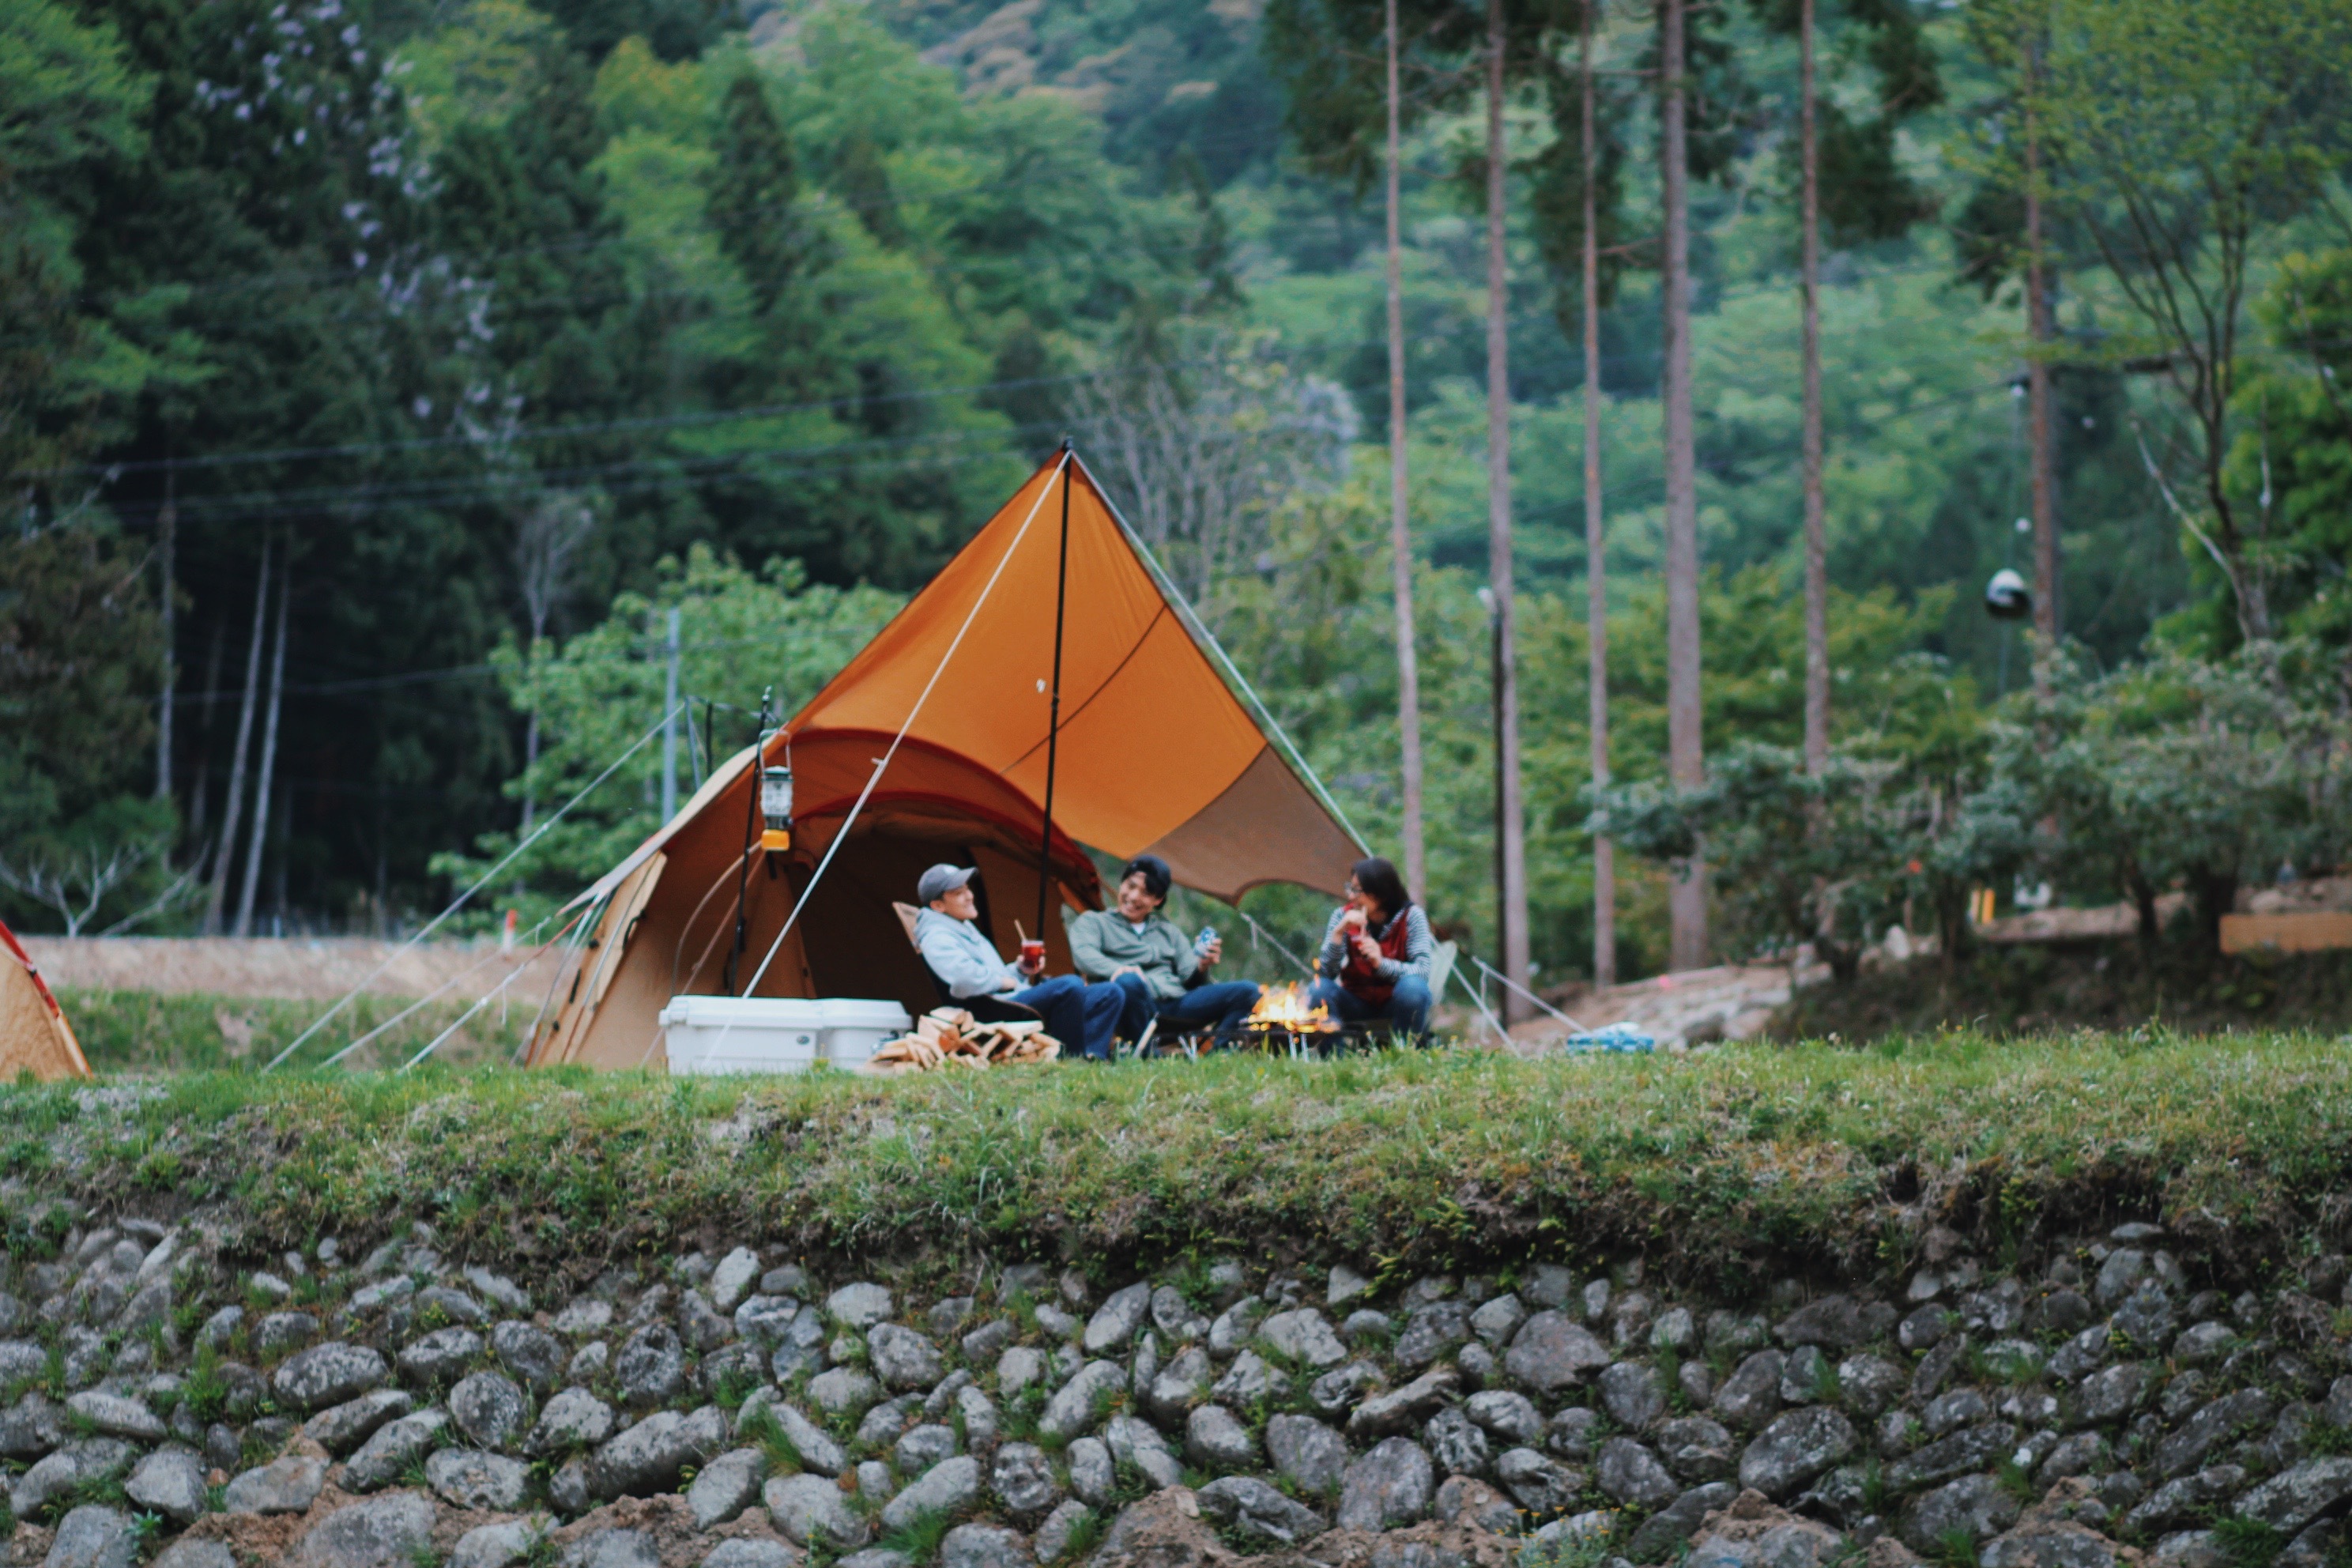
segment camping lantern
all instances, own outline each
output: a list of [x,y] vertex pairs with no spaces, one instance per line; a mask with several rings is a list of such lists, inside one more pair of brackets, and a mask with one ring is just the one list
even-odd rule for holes
[[761,786],[761,809],[764,823],[761,842],[762,849],[771,853],[790,849],[793,791],[793,774],[790,766],[772,766],[762,769]]
[[2004,566],[1992,576],[1985,589],[1985,606],[1987,614],[1996,619],[2021,619],[2031,614],[2032,606],[2032,595],[2022,578],[2015,570]]

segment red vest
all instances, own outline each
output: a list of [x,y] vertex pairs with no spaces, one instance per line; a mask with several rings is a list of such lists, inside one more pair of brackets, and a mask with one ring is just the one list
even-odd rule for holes
[[[1349,994],[1374,1006],[1384,1006],[1392,999],[1393,983],[1381,976],[1374,965],[1367,962],[1344,932],[1342,938],[1346,954],[1339,978],[1340,985]],[[1374,939],[1382,958],[1402,962],[1406,959],[1410,906],[1391,918],[1385,930]]]

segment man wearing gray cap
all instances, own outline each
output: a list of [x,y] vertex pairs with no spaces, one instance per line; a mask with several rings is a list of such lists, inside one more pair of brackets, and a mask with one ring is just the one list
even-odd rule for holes
[[1088,984],[1074,974],[1041,979],[1043,958],[1006,963],[977,926],[978,902],[970,884],[977,869],[939,863],[927,869],[919,880],[916,943],[923,961],[954,997],[963,1000],[993,997],[1032,1009],[1067,1052],[1080,1053],[1088,1060],[1108,1061],[1124,997],[1116,984]]

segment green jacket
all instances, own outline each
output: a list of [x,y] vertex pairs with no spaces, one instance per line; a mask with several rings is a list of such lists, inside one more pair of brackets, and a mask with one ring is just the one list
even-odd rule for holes
[[1199,973],[1199,958],[1190,940],[1166,917],[1154,913],[1139,931],[1114,911],[1090,910],[1078,914],[1066,927],[1073,959],[1080,974],[1089,982],[1107,981],[1117,969],[1131,965],[1139,970],[1158,1000],[1171,1001],[1181,997]]

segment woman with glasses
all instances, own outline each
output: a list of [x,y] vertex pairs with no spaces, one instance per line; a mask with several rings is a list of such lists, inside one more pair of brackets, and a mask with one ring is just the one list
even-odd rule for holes
[[1355,863],[1347,888],[1348,902],[1331,916],[1319,954],[1312,998],[1344,1025],[1386,1021],[1393,1032],[1423,1040],[1433,999],[1427,984],[1434,945],[1425,912],[1412,899],[1393,864],[1382,858],[1371,858]]

